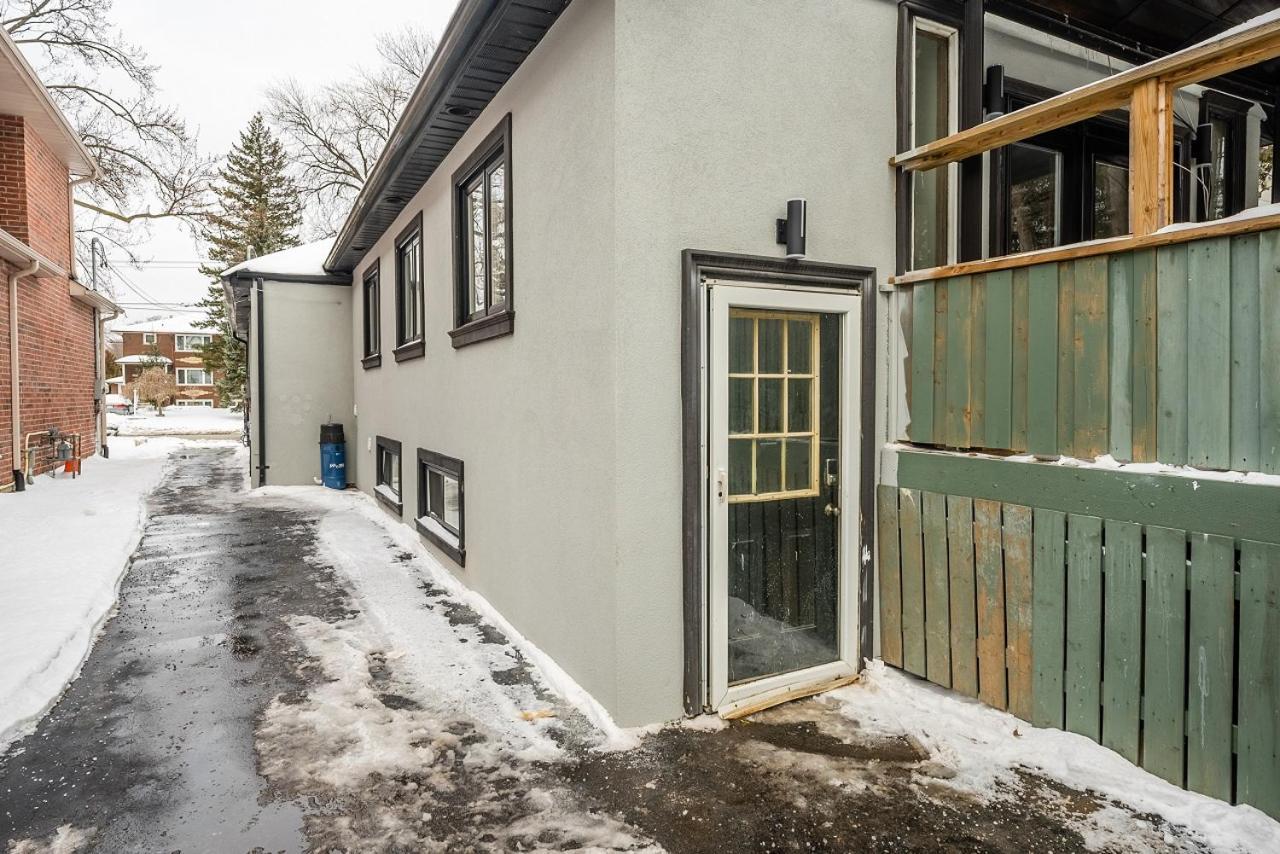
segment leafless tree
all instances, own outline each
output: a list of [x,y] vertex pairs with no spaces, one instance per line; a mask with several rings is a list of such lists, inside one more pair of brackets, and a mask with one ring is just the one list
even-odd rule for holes
[[158,102],[153,67],[143,50],[125,40],[111,20],[112,0],[0,0],[0,24],[27,53],[55,101],[68,117],[101,168],[98,179],[77,192],[76,204],[91,214],[81,228],[125,249],[145,237],[145,223],[164,217],[194,218],[202,215],[213,163],[198,153],[194,136],[174,109]]
[[375,68],[357,68],[350,77],[311,90],[289,78],[267,89],[268,115],[286,143],[297,170],[296,179],[306,198],[309,228],[318,235],[333,233],[367,178],[436,48],[435,40],[428,32],[412,26],[379,36],[376,48],[381,61]]

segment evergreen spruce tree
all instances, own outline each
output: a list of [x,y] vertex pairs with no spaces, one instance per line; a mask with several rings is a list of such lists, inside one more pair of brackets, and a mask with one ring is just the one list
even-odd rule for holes
[[229,153],[214,190],[216,201],[213,213],[207,216],[201,235],[212,263],[200,269],[214,280],[198,306],[206,310],[206,317],[195,325],[217,332],[221,339],[201,350],[207,369],[222,373],[216,384],[220,399],[240,402],[246,396],[247,370],[245,346],[234,337],[230,312],[219,276],[220,272],[243,261],[298,245],[297,232],[303,218],[296,183],[286,174],[287,158],[283,146],[271,133],[260,114],[253,117]]

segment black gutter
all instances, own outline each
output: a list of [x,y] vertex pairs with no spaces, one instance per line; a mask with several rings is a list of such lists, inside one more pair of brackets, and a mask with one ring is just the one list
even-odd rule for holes
[[261,278],[254,279],[253,286],[258,295],[256,328],[257,338],[256,355],[258,366],[257,401],[259,426],[258,435],[259,446],[258,453],[258,486],[266,486],[266,448],[265,385],[264,291]]
[[288,283],[323,284],[327,285],[348,286],[352,285],[352,277],[348,274],[338,273],[308,274],[272,273],[257,271],[250,268],[233,272],[222,277],[224,282],[260,282],[264,280]]

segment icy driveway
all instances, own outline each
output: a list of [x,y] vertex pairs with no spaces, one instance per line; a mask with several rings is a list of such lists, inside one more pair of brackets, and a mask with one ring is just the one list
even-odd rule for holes
[[[536,653],[508,635],[475,598],[460,594],[403,529],[379,525],[379,509],[363,498],[307,489],[237,495],[241,477],[229,452],[206,450],[192,455],[151,499],[149,521],[122,590],[119,615],[110,622],[79,678],[38,729],[0,760],[0,840],[15,851],[299,851],[653,850],[734,852],[759,850],[948,851],[1202,850],[1197,834],[1027,772],[1002,776],[984,793],[956,785],[970,770],[951,748],[856,715],[857,687],[829,700],[795,704],[732,726],[673,727],[647,734],[631,750],[600,750],[629,738],[606,727],[581,695],[571,704],[547,686],[572,689],[552,668],[549,684],[531,659]],[[1274,827],[1245,814],[1247,829]],[[993,750],[993,743],[975,740],[974,751]]]

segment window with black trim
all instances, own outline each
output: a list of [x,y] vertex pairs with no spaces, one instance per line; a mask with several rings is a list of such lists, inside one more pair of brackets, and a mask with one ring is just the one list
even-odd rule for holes
[[511,241],[511,118],[508,114],[454,175],[455,291],[455,328],[451,334],[455,347],[513,332]]
[[363,290],[362,299],[363,313],[362,317],[363,327],[363,356],[362,363],[365,368],[377,367],[381,363],[380,348],[380,263],[375,261],[363,278]]
[[[1206,91],[1200,100],[1197,134],[1199,143],[1197,157],[1208,155],[1206,161],[1197,163],[1197,205],[1201,212],[1200,221],[1206,221],[1234,215],[1246,207],[1245,163],[1247,153],[1247,114],[1251,104],[1217,91]],[[1202,134],[1208,137],[1203,143],[1199,138]]]
[[418,509],[416,526],[421,534],[450,556],[461,566],[465,561],[464,532],[464,493],[463,464],[461,460],[420,448],[417,453],[418,463]]
[[395,244],[396,304],[396,360],[401,361],[423,355],[423,327],[424,323],[423,294],[423,272],[421,218],[421,212],[413,220],[397,237]]
[[381,436],[376,436],[376,479],[374,492],[377,499],[392,509],[398,514],[402,513],[401,481],[402,467],[400,442]]

